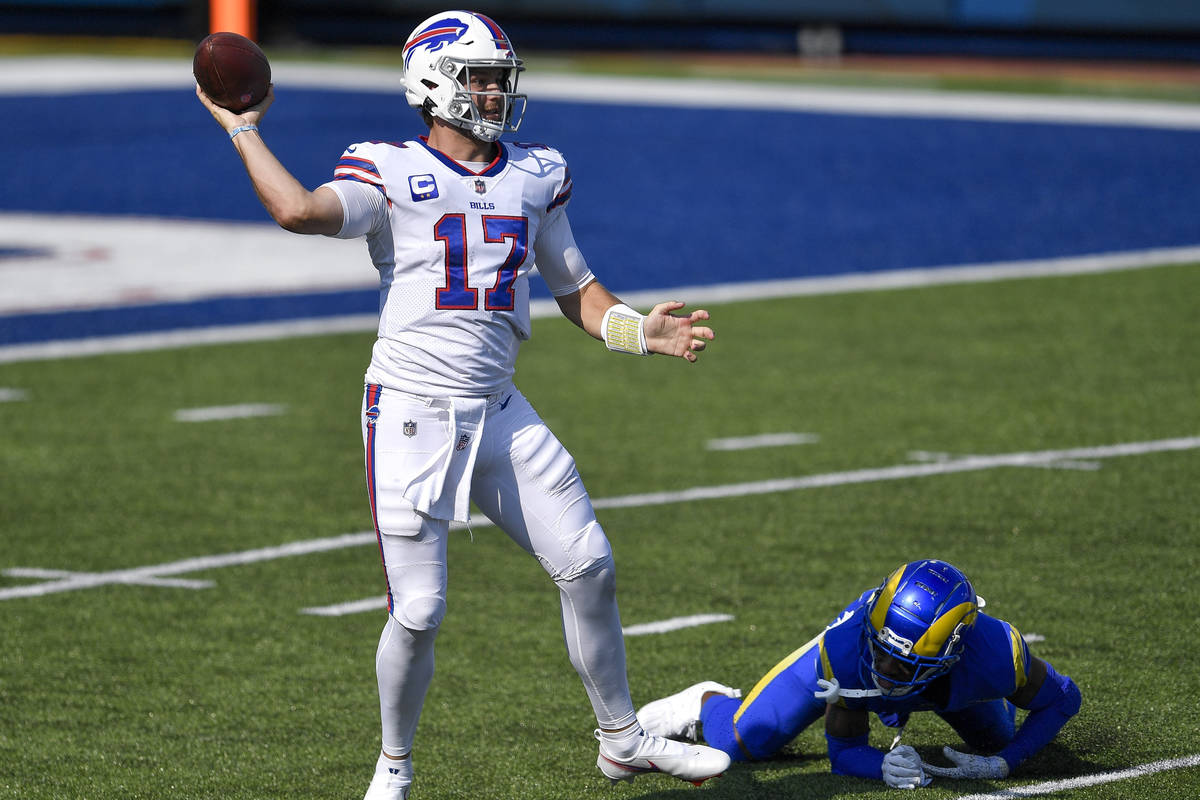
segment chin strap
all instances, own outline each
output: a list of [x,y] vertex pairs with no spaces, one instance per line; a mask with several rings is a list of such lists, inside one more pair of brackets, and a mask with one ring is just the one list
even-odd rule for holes
[[835,677],[833,680],[818,679],[817,683],[821,690],[813,693],[816,698],[825,700],[827,704],[835,704],[840,697],[857,698],[882,696],[882,692],[878,689],[842,689]]

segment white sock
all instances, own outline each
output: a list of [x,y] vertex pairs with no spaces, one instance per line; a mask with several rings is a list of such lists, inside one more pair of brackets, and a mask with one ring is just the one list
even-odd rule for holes
[[611,756],[618,759],[625,759],[633,757],[637,752],[645,736],[644,731],[634,716],[632,723],[621,730],[609,731],[602,729],[600,735],[606,752]]
[[374,775],[364,800],[374,800],[378,798],[389,800],[397,796],[395,792],[412,784],[413,776],[412,758],[393,759],[382,753],[377,762]]

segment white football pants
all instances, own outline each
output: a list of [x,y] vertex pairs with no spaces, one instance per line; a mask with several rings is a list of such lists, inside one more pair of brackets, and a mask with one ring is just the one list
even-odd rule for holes
[[563,631],[570,660],[582,680],[601,728],[618,729],[636,721],[626,675],[624,643],[615,595],[615,576],[610,545],[598,522],[572,458],[515,386],[488,398],[482,419],[465,429],[456,425],[452,401],[423,399],[370,384],[364,396],[363,428],[368,487],[388,585],[389,618],[380,638],[376,661],[385,751],[396,756],[410,751],[423,700],[434,671],[433,644],[446,607],[448,521],[416,511],[406,495],[429,497],[429,485],[437,485],[441,496],[458,491],[458,481],[470,481],[470,499],[511,538],[539,561],[560,589]]

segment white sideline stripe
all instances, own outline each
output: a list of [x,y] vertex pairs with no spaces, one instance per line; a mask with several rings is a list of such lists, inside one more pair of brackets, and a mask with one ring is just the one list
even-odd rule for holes
[[27,400],[27,392],[22,389],[7,387],[0,387],[0,402],[17,402]]
[[[889,116],[911,116],[1075,124],[1127,125],[1189,129],[1200,128],[1200,105],[1157,101],[924,90],[919,89],[801,86],[747,81],[562,74],[546,72],[523,75],[522,86],[534,100],[713,108],[745,108]],[[191,90],[195,85],[188,61],[181,59],[153,59],[86,56],[29,56],[0,59],[0,95],[33,95],[147,89]],[[400,94],[399,68],[382,66],[304,63],[277,59],[272,62],[273,79],[279,92],[301,87],[348,89]],[[29,74],[37,74],[37,91],[30,91]]]
[[730,451],[814,443],[820,440],[819,435],[808,433],[777,433],[752,436],[711,439],[707,443],[707,450]]
[[287,406],[279,404],[236,404],[234,405],[207,407],[177,410],[174,415],[175,420],[183,422],[202,422],[281,415],[285,411]]
[[628,637],[633,636],[660,634],[677,630],[733,620],[734,616],[727,614],[700,614],[623,627],[622,631],[624,636]]
[[[1034,468],[1055,469],[1069,469],[1085,471],[1098,471],[1101,467],[1100,462],[1072,461],[1065,460],[1051,463],[1028,465]],[[951,454],[927,451],[910,451],[909,456],[914,461],[938,463],[949,461],[956,457]]]
[[[696,488],[679,491],[620,496],[592,501],[596,509],[642,507],[700,500],[715,499],[956,473],[1004,467],[1024,467],[1077,458],[1100,459],[1164,452],[1200,449],[1200,437],[1177,438],[1103,446],[967,457],[945,462],[839,472],[810,476]],[[161,577],[376,543],[375,533],[371,531],[298,542],[223,555],[198,557],[170,563],[102,573],[91,573],[40,584],[0,589],[0,600],[39,596],[137,579]],[[470,526],[477,529],[491,523],[481,521]]]
[[84,357],[108,354],[142,352],[155,350],[260,341],[270,341],[293,338],[355,332],[375,331],[378,326],[378,314],[365,314],[281,322],[257,323],[184,330],[44,342],[0,347],[0,364],[33,360]]
[[1011,798],[1028,797],[1054,793],[1131,779],[1170,770],[1200,766],[1200,754],[1180,758],[1147,763],[1129,769],[1074,778],[1015,787],[991,793],[965,795],[959,796],[954,800],[1007,800]]
[[[939,266],[889,271],[657,289],[622,293],[623,300],[632,307],[652,306],[665,297],[679,298],[691,305],[761,300],[765,298],[810,296],[1056,276],[1076,275],[1200,263],[1200,246],[1184,246],[1050,259]],[[249,324],[0,346],[0,363],[80,357],[184,347],[342,333],[376,331],[379,321],[376,313],[323,318]],[[540,299],[529,302],[532,318],[557,317],[561,313],[553,300]]]
[[[623,635],[627,637],[660,634],[677,630],[733,620],[734,616],[726,614],[701,614],[623,627]],[[300,610],[300,614],[329,617],[338,617],[383,609],[387,607],[386,596],[371,598],[326,606],[304,608]]]
[[903,479],[982,470],[1000,467],[1024,467],[1042,465],[1075,458],[1108,458],[1159,452],[1200,448],[1200,437],[1182,438],[1107,446],[981,456],[970,456],[945,462],[887,467],[708,487],[699,487],[676,492],[649,493],[597,500],[593,503],[596,508],[625,508],[782,492],[814,488]]

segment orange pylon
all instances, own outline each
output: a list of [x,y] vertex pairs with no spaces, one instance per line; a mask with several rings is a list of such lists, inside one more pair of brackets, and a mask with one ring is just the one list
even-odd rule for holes
[[256,38],[256,5],[255,0],[210,0],[210,32],[229,31],[241,34],[252,40]]

